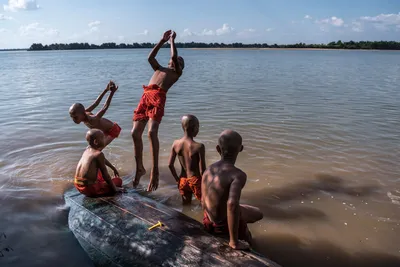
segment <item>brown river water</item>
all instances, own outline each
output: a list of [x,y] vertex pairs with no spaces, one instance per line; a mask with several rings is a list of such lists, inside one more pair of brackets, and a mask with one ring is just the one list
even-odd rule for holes
[[[180,116],[190,112],[199,118],[201,126],[197,140],[205,144],[207,165],[219,159],[215,148],[219,132],[229,128],[238,131],[243,137],[244,151],[239,155],[237,166],[247,173],[248,179],[240,202],[257,206],[264,212],[264,220],[250,226],[255,242],[255,250],[284,266],[400,266],[400,67],[400,53],[372,51],[268,51],[180,50],[186,61],[186,69],[180,81],[168,93],[166,114],[160,127],[160,187],[155,193],[142,193],[181,211],[181,198],[167,166],[169,153],[173,140],[181,137]],[[74,125],[68,114],[68,108],[73,102],[91,103],[103,89],[109,79],[115,79],[120,86],[106,117],[119,123],[123,129],[121,135],[103,152],[128,181],[135,172],[131,135],[132,115],[142,93],[142,84],[146,84],[152,73],[146,59],[149,50],[105,50],[101,51],[31,52],[0,52],[0,125],[2,132],[0,136],[0,266],[93,266],[67,226],[67,211],[62,193],[71,187],[76,165],[85,147],[85,125]],[[202,216],[199,202],[195,201],[187,214],[200,221]],[[150,171],[149,143],[144,135],[145,167]],[[168,63],[168,49],[160,52],[160,63]],[[147,174],[140,185],[146,187],[149,179]]]

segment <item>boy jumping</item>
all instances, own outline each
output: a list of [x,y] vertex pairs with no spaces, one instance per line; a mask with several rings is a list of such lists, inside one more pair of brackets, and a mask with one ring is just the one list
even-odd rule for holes
[[[70,116],[75,123],[79,125],[82,121],[88,128],[93,129],[95,128],[103,131],[105,135],[105,142],[104,146],[106,146],[119,136],[121,129],[119,125],[103,117],[110,105],[112,98],[114,94],[118,88],[114,83],[115,82],[110,81],[107,86],[92,105],[85,109],[81,103],[75,103],[70,107],[69,112]],[[99,104],[104,96],[108,91],[112,91],[111,92],[104,105],[102,109],[95,115],[92,114],[92,112]]]
[[[184,66],[184,61],[182,57],[178,57],[177,50],[175,44],[176,33],[169,30],[164,33],[162,38],[156,46],[152,50],[148,57],[148,61],[153,69],[154,73],[147,86],[143,86],[144,92],[138,105],[134,112],[133,120],[132,139],[133,137],[136,166],[136,172],[133,183],[134,188],[138,185],[142,176],[147,173],[143,165],[143,146],[142,135],[147,122],[149,122],[148,134],[151,148],[153,165],[150,176],[150,181],[147,191],[154,191],[158,188],[159,178],[158,160],[159,154],[159,144],[158,133],[159,125],[164,115],[164,111],[166,100],[166,94],[175,82],[181,77]],[[155,58],[159,50],[169,39],[171,46],[171,58],[167,67],[162,67]]]
[[[199,121],[194,115],[186,115],[182,117],[182,126],[185,136],[178,140],[174,141],[171,151],[169,163],[169,167],[172,174],[178,184],[179,191],[182,197],[183,204],[186,205],[191,203],[193,193],[200,202],[201,200],[201,178],[206,168],[205,155],[205,145],[194,141],[193,138],[196,137],[199,131]],[[174,164],[177,155],[181,166],[181,172],[178,177]]]

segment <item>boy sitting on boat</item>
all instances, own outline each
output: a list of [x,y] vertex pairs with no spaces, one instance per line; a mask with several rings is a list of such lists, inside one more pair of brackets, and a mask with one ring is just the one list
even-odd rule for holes
[[[173,142],[169,162],[169,168],[178,185],[179,191],[182,197],[183,204],[186,205],[191,203],[193,193],[197,199],[201,202],[201,178],[206,168],[205,155],[205,148],[204,144],[194,141],[194,137],[196,137],[199,131],[199,120],[193,115],[184,115],[181,120],[184,136],[180,139]],[[181,172],[178,177],[174,164],[177,155],[181,166]]]
[[[89,145],[84,152],[77,166],[75,174],[74,184],[79,192],[87,196],[92,197],[110,195],[123,191],[122,186],[122,180],[119,176],[117,169],[107,160],[101,150],[105,147],[106,142],[104,133],[98,129],[90,129],[86,135],[86,139]],[[115,177],[112,180],[107,169],[106,165],[110,167],[114,172]]]
[[[85,109],[81,103],[76,103],[71,106],[69,110],[70,116],[75,123],[79,125],[82,121],[89,129],[99,129],[103,131],[105,135],[105,142],[104,146],[106,146],[119,136],[121,129],[119,125],[103,117],[110,105],[112,98],[114,94],[118,88],[114,82],[110,81],[107,86],[92,105]],[[94,115],[91,113],[99,104],[104,96],[108,91],[112,91],[111,92],[104,105],[102,109]]]
[[243,149],[242,142],[242,138],[237,132],[230,130],[226,130],[221,133],[218,141],[217,150],[221,156],[221,160],[209,166],[202,177],[202,203],[204,215],[203,222],[205,229],[210,233],[217,235],[229,236],[229,245],[234,249],[242,250],[250,247],[246,244],[238,241],[243,240],[251,244],[252,238],[246,223],[253,223],[262,219],[263,215],[258,208],[246,205],[239,204],[242,189],[246,185],[247,175],[241,170],[234,166],[238,155]]

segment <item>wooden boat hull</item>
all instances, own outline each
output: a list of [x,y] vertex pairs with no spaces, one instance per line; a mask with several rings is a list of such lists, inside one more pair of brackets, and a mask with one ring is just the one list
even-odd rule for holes
[[[126,193],[112,197],[90,198],[84,196],[73,189],[65,193],[65,200],[70,209],[68,222],[71,230],[96,266],[214,266],[265,266],[278,267],[279,265],[261,256],[249,252],[235,251],[229,248],[224,240],[213,236],[205,232],[201,223],[183,214],[153,200],[140,195],[131,189]],[[165,225],[150,231],[147,229],[159,221]]]

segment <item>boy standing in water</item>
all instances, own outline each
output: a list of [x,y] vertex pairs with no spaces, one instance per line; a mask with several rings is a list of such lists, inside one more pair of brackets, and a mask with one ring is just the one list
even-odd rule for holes
[[[191,203],[193,193],[198,200],[201,201],[201,178],[206,168],[205,155],[205,146],[201,143],[197,143],[192,139],[197,136],[199,129],[199,121],[194,115],[184,115],[181,120],[184,133],[184,137],[178,140],[174,141],[170,155],[169,166],[171,172],[178,184],[179,191],[182,197],[183,204],[186,205]],[[178,156],[181,167],[181,172],[179,177],[174,166],[174,165],[176,156]]]
[[229,245],[234,249],[242,250],[249,248],[247,244],[241,243],[238,240],[244,240],[251,244],[251,234],[246,223],[253,223],[262,219],[263,215],[258,208],[247,205],[239,204],[241,192],[246,183],[247,175],[241,170],[235,167],[235,163],[238,155],[243,149],[242,142],[242,138],[236,131],[226,130],[221,133],[218,141],[217,150],[221,156],[221,160],[208,167],[203,176],[202,181],[202,203],[204,215],[203,222],[205,229],[209,232],[216,235],[229,235],[230,240]]
[[[106,88],[99,96],[96,100],[92,105],[85,109],[81,103],[76,103],[71,106],[69,110],[70,116],[76,124],[80,124],[82,121],[88,128],[92,129],[95,128],[103,131],[105,135],[105,147],[120,135],[121,129],[119,125],[103,117],[110,105],[112,98],[114,94],[118,88],[114,83],[115,82],[110,81]],[[91,113],[99,104],[104,96],[108,91],[112,91],[111,92],[104,105],[102,109],[95,115]]]
[[115,178],[111,179],[111,178],[107,170],[106,164],[107,160],[101,150],[105,147],[105,135],[100,129],[90,129],[86,135],[86,139],[89,145],[84,152],[77,166],[75,175],[74,184],[78,191],[83,194],[90,197],[94,197],[114,194],[118,192],[122,191],[122,180],[119,176],[117,169],[109,163],[110,168],[114,171]]
[[[133,118],[134,122],[132,131],[132,135],[134,146],[136,165],[136,172],[133,183],[134,188],[138,185],[142,176],[145,175],[146,171],[143,165],[143,146],[142,135],[147,122],[149,122],[148,134],[151,148],[153,164],[150,176],[150,182],[148,187],[148,191],[153,191],[158,188],[159,178],[158,160],[159,154],[159,144],[158,133],[159,125],[164,115],[164,111],[166,100],[166,95],[171,86],[181,77],[184,66],[184,62],[183,58],[178,56],[177,50],[175,44],[176,33],[169,30],[164,33],[162,38],[159,42],[153,49],[149,55],[148,60],[154,71],[154,73],[147,86],[143,86],[144,92],[140,101],[134,112]],[[155,58],[159,50],[169,39],[171,46],[171,58],[167,67],[162,67]]]

